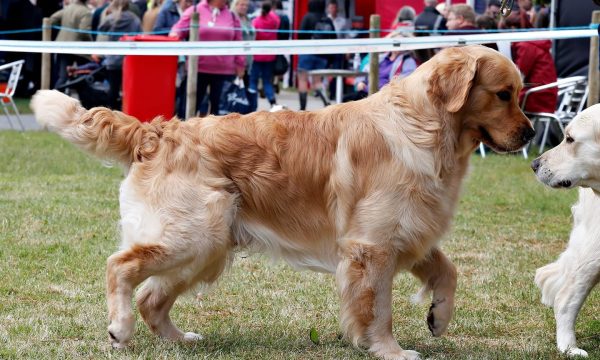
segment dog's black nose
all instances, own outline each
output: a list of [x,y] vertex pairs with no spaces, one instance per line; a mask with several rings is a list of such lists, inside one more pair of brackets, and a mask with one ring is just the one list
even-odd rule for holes
[[529,127],[528,127],[523,131],[522,135],[523,139],[524,142],[528,142],[532,139],[533,139],[535,135],[535,131],[533,128]]
[[537,159],[533,160],[531,164],[531,167],[534,172],[538,172],[537,171],[540,166],[541,162],[538,157]]

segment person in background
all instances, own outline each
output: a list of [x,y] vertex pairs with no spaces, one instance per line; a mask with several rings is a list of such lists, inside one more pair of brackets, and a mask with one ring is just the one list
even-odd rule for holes
[[193,0],[165,0],[160,8],[157,18],[152,29],[152,31],[156,33],[160,33],[166,35],[171,29],[174,24],[179,20],[182,13],[189,7],[193,5]]
[[282,0],[275,0],[275,12],[280,19],[280,25],[279,30],[283,30],[277,33],[277,40],[288,40],[291,38],[291,34],[289,31],[291,28],[290,20],[283,7]]
[[[91,26],[92,14],[86,5],[86,0],[73,0],[71,4],[67,6],[63,9],[56,12],[50,17],[50,21],[53,26],[59,24],[63,29],[59,30],[56,41],[92,41],[92,36],[85,31],[91,30]],[[77,60],[76,56],[69,54],[57,54],[58,77],[54,87],[58,87],[64,84],[68,80],[67,67]],[[69,31],[65,29],[76,29],[84,31],[82,32]]]
[[499,0],[488,0],[486,8],[484,15],[485,15],[494,19],[498,19],[499,13],[500,13],[501,1]]
[[[411,74],[419,65],[418,61],[413,51],[393,51],[379,55],[379,89],[388,84],[392,79],[396,78],[401,79]],[[357,77],[355,81],[355,92],[344,96],[343,102],[359,100],[368,96],[369,88],[367,77]],[[363,58],[360,67],[362,71],[368,72],[370,54]],[[385,37],[413,37],[408,33],[393,33]]]
[[479,29],[486,30],[496,30],[498,29],[498,25],[495,19],[496,18],[493,18],[488,15],[481,15],[476,18],[476,25]]
[[[551,40],[539,40],[535,41],[512,42],[511,46],[512,58],[522,74],[524,86],[519,95],[519,102],[521,102],[526,91],[530,88],[551,83],[557,81],[557,73],[551,53],[552,44]],[[557,88],[552,88],[541,91],[532,94],[528,97],[525,110],[531,112],[546,112],[553,113],[557,105]],[[521,14],[517,13],[511,14],[502,20],[500,27],[506,29],[520,29],[522,22]]]
[[[447,21],[446,25],[449,31],[446,35],[457,35],[473,33],[478,33],[478,29],[476,25],[475,26],[476,17],[475,13],[471,6],[464,4],[459,4],[449,7]],[[470,30],[475,30],[472,32],[468,31]]]
[[[250,101],[252,105],[252,111],[256,111],[258,99],[258,80],[261,79],[265,95],[271,106],[277,105],[273,85],[273,72],[276,55],[255,55],[250,74],[250,82],[248,91],[251,98]],[[264,0],[262,4],[260,15],[253,20],[252,24],[256,30],[256,40],[277,40],[277,32],[274,30],[279,30],[280,20],[276,13],[272,11],[272,4],[271,0]],[[263,30],[271,30],[269,31],[261,31]]]
[[518,4],[519,12],[521,16],[521,28],[532,28],[536,18],[536,10],[533,4],[533,0],[518,0]]
[[142,28],[143,32],[152,32],[155,24],[157,20],[163,0],[151,0],[150,7],[145,13],[142,20]]
[[[106,10],[110,2],[110,0],[102,0],[97,3],[97,8],[93,11],[92,15],[92,19],[91,30],[93,31],[97,31],[101,21],[103,12]],[[93,40],[95,41],[97,37],[97,34],[93,33],[91,35]]]
[[414,31],[415,27],[415,22],[416,12],[414,8],[410,6],[402,6],[398,11],[394,20],[392,24],[392,28],[397,32],[404,32],[408,31],[410,32]]
[[[303,40],[314,39],[312,40],[331,39],[336,39],[335,28],[333,22],[325,14],[325,0],[309,0],[308,5],[308,13],[303,17],[300,27],[301,32],[298,35],[298,39]],[[300,105],[300,110],[305,110],[307,102],[308,78],[308,72],[312,70],[323,69],[327,68],[329,60],[327,55],[304,54],[299,55],[298,66],[298,89]],[[321,78],[313,75],[311,84],[316,94],[323,102],[325,106],[329,104],[321,89]],[[317,31],[314,33],[308,33],[308,31]]]
[[[198,56],[197,96],[197,112],[209,87],[210,114],[218,114],[219,102],[224,82],[233,80],[236,75],[242,79],[245,72],[245,55],[231,55],[227,56]],[[227,8],[227,0],[204,0],[195,7],[200,16],[199,37],[200,41],[242,41],[239,18]],[[187,9],[176,24],[172,27],[171,35],[184,39],[188,38],[192,12],[194,12],[194,6]],[[185,102],[181,101],[177,114],[183,119],[185,114]]]
[[[274,0],[275,12],[280,19],[280,24],[279,31],[277,34],[277,40],[289,40],[291,37],[291,31],[290,33],[291,25],[290,20],[288,15],[284,9],[283,4],[281,0]],[[284,75],[275,75],[274,78],[274,88],[276,93],[279,93],[280,88],[280,84],[283,81]],[[290,62],[290,55],[285,55],[286,59]],[[291,80],[291,73],[288,78]]]
[[[106,10],[106,17],[99,27],[99,31],[115,33],[131,33],[142,32],[141,23],[138,17],[134,13],[129,10],[130,0],[112,0],[109,6]],[[106,66],[109,85],[108,97],[111,108],[116,110],[120,109],[120,103],[119,101],[122,82],[122,70],[124,55],[107,55],[102,63]],[[122,35],[112,34],[108,36],[108,41],[118,41]]]
[[148,4],[146,0],[131,0],[130,9],[135,15],[137,15],[140,20],[144,18],[143,17],[148,8]]
[[444,16],[436,9],[437,0],[424,0],[425,7],[422,13],[421,13],[415,17],[414,22],[415,29],[420,30],[428,30],[432,31],[445,30],[446,28],[446,20]]
[[327,7],[327,13],[328,17],[332,20],[336,33],[337,39],[342,39],[349,38],[349,32],[351,28],[351,24],[350,21],[339,13],[338,3],[337,0],[329,0]]
[[[231,6],[232,11],[237,15],[240,21],[242,34],[242,39],[245,41],[251,41],[256,39],[256,32],[251,20],[250,20],[248,16],[249,4],[249,0],[234,0]],[[244,81],[245,84],[249,84],[249,76],[253,60],[253,55],[246,55],[246,61]]]

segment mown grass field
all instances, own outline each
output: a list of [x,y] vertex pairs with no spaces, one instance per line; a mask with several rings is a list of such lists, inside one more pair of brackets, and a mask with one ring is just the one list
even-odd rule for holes
[[[308,272],[295,272],[285,265],[257,256],[238,255],[231,269],[212,290],[197,297],[193,294],[180,298],[172,311],[174,321],[185,331],[194,331],[205,335],[205,340],[193,346],[163,341],[153,336],[139,320],[130,349],[119,351],[112,350],[108,342],[104,284],[105,260],[117,248],[118,188],[123,172],[118,168],[109,168],[50,133],[0,131],[0,359],[97,359],[370,359],[366,351],[353,348],[347,341],[339,339],[338,304],[333,276]],[[519,156],[491,156],[482,159],[475,155],[453,229],[443,242],[443,248],[460,270],[455,318],[446,337],[437,339],[430,336],[425,321],[427,305],[412,305],[408,299],[419,287],[417,281],[405,273],[396,277],[394,291],[394,334],[404,348],[417,350],[430,359],[562,359],[555,349],[553,312],[540,304],[538,290],[533,283],[535,269],[555,259],[566,244],[571,224],[570,206],[576,199],[576,191],[558,191],[545,188],[534,179],[528,161]],[[577,326],[578,343],[594,358],[600,359],[600,292],[596,289],[583,307]],[[309,331],[314,327],[320,335],[319,345],[310,342]]]

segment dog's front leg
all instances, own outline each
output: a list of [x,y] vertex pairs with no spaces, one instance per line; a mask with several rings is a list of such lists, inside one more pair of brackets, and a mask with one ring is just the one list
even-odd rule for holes
[[424,286],[418,294],[422,296],[433,291],[431,304],[427,318],[427,324],[433,336],[442,336],[446,331],[453,314],[455,293],[457,281],[457,275],[455,266],[450,261],[438,248],[433,248],[425,259],[415,265],[410,271],[423,282]]
[[396,271],[397,254],[393,249],[357,242],[350,242],[342,250],[342,259],[337,269],[336,278],[341,298],[341,324],[346,336],[356,345],[366,346],[374,355],[387,360],[410,360],[419,358],[419,354],[415,351],[403,350],[394,338],[392,332],[392,310],[391,306],[393,277]]

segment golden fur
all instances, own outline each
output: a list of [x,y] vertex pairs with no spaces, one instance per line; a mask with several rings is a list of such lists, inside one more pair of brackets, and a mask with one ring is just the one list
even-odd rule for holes
[[[376,94],[360,101],[332,106],[316,112],[282,111],[190,119],[186,121],[157,119],[146,124],[122,113],[103,108],[83,109],[76,100],[53,91],[41,91],[31,102],[38,120],[70,141],[103,158],[117,159],[129,169],[120,191],[122,248],[107,260],[107,296],[110,324],[108,329],[113,347],[124,347],[133,336],[134,322],[130,301],[135,287],[144,282],[136,297],[143,320],[154,333],[169,339],[191,341],[202,338],[198,334],[181,332],[169,319],[170,309],[178,295],[198,283],[212,283],[231,261],[233,250],[244,247],[267,252],[299,268],[335,273],[341,299],[341,323],[347,337],[383,359],[413,359],[418,353],[400,348],[392,334],[391,289],[394,275],[401,270],[410,271],[424,283],[422,295],[431,289],[433,296],[427,324],[435,337],[444,333],[452,316],[456,283],[456,269],[436,245],[449,228],[471,153],[481,141],[498,151],[517,151],[534,135],[530,123],[516,104],[522,80],[516,67],[497,52],[480,46],[445,49],[405,79],[393,81]],[[498,92],[509,92],[509,100],[499,98]]]

